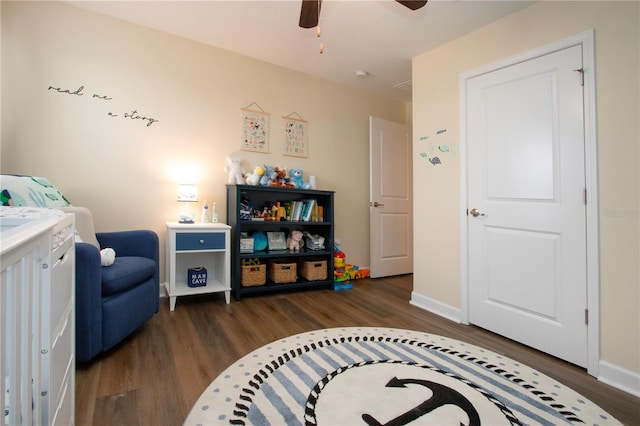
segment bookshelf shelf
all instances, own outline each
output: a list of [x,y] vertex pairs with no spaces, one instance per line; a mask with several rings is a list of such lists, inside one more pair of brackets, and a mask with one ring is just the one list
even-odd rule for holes
[[[241,300],[243,296],[317,287],[332,288],[333,284],[334,206],[334,191],[309,190],[242,185],[227,185],[227,222],[232,226],[231,237],[232,260],[231,279],[235,300]],[[249,253],[240,253],[240,238],[242,233],[252,234],[258,231],[266,232],[284,232],[287,237],[293,229],[324,237],[324,249],[313,250],[303,247],[300,251],[278,250],[262,250]],[[278,204],[283,207],[290,202],[298,202],[312,200],[321,208],[307,215],[311,220],[287,220],[285,209],[281,211],[280,220],[252,220],[247,217],[246,200],[250,201],[252,209],[262,211],[265,207],[269,210]],[[256,260],[262,264],[267,264],[266,282],[262,285],[242,286],[242,262],[250,259]],[[297,264],[297,280],[292,283],[276,283],[270,278],[269,269],[274,260]],[[316,262],[326,261],[326,279],[309,281],[300,275],[300,264],[305,261]]]

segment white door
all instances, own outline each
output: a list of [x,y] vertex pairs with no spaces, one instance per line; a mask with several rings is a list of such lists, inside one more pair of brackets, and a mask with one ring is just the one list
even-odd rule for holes
[[412,186],[411,137],[406,125],[371,117],[370,119],[370,276],[374,278],[379,277],[404,274],[413,272],[413,235],[412,212]]
[[469,322],[581,366],[587,365],[587,329],[585,314],[587,303],[585,203],[585,166],[581,46],[575,46],[471,78],[467,80],[467,111],[468,267]]

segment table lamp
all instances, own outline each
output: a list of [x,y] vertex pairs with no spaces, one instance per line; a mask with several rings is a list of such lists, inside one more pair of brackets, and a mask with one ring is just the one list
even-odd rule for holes
[[184,212],[180,213],[179,218],[179,223],[194,223],[195,212],[189,208],[189,203],[198,201],[197,188],[196,184],[180,184],[178,187],[178,194],[177,201],[185,203],[185,208]]

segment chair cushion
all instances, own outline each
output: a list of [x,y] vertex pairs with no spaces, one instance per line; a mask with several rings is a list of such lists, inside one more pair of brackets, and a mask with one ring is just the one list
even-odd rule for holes
[[144,257],[126,256],[119,257],[117,256],[114,263],[110,266],[102,267],[102,295],[107,296],[115,294],[133,287],[153,277],[156,270],[156,263],[152,260]]

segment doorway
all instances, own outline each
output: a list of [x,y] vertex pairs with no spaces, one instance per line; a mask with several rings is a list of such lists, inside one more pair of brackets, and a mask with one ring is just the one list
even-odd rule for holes
[[371,278],[413,273],[413,230],[412,207],[412,165],[411,158],[412,146],[408,126],[374,117],[370,117],[370,274]]

